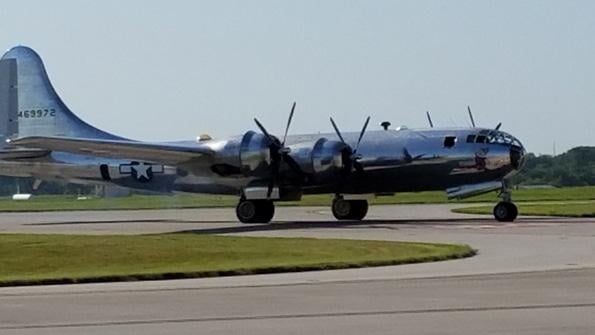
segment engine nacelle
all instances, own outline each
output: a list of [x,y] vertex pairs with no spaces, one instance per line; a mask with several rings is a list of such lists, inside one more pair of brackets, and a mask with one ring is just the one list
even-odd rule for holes
[[239,155],[240,159],[240,171],[246,176],[262,176],[266,174],[271,164],[271,152],[268,139],[263,135],[249,130],[242,138],[241,142]]
[[299,164],[302,171],[313,176],[318,182],[331,181],[336,178],[344,167],[344,154],[347,146],[341,142],[337,141],[332,141],[325,138],[321,138],[313,143],[303,143],[291,146],[291,157]]

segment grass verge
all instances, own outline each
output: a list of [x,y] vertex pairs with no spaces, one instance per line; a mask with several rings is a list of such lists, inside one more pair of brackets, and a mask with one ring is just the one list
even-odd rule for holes
[[[144,209],[168,209],[191,208],[220,207],[234,207],[237,203],[237,197],[229,196],[183,194],[170,196],[164,195],[136,195],[119,198],[92,198],[84,200],[79,200],[74,196],[36,196],[27,201],[14,201],[6,197],[0,199],[0,212],[56,211],[73,210],[121,210]],[[522,189],[514,191],[514,198],[516,202],[531,201],[576,201],[595,200],[595,187],[571,187],[567,188],[537,189]],[[408,192],[389,196],[379,197],[371,201],[371,205],[396,204],[441,203],[448,203],[444,192]],[[330,206],[332,195],[309,195],[303,197],[302,201],[296,202],[279,202],[278,204],[284,206]],[[464,200],[463,202],[496,202],[497,198],[495,193],[490,193]]]
[[[569,202],[571,203],[541,203],[533,204],[517,203],[520,215],[539,216],[554,216],[577,217],[595,217],[595,202],[585,202],[575,203]],[[472,214],[492,214],[493,206],[476,206],[474,207],[458,208],[453,210],[452,212]]]
[[472,256],[476,251],[465,245],[430,244],[424,243],[298,238],[274,238],[218,236],[176,233],[169,234],[125,236],[49,235],[21,234],[0,234],[0,286],[35,285],[48,284],[171,279],[319,270],[389,265],[446,260]]

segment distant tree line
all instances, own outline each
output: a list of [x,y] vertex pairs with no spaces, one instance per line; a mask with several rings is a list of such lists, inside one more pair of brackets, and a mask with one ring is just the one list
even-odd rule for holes
[[[551,185],[559,187],[566,186],[580,186],[595,185],[595,147],[577,147],[557,156],[543,155],[537,156],[531,153],[527,154],[527,161],[522,171],[512,179],[514,185]],[[30,178],[16,178],[0,176],[0,196],[13,195],[18,189],[21,193],[52,194],[97,195],[101,193],[94,185],[81,185],[58,181],[43,181],[37,190],[33,190],[34,179]]]
[[595,147],[589,147],[583,146],[574,148],[562,154],[556,156],[546,155],[537,156],[533,154],[528,154],[526,164],[519,174],[512,179],[513,184],[526,185],[551,185],[559,187],[566,186],[580,186],[595,185]]

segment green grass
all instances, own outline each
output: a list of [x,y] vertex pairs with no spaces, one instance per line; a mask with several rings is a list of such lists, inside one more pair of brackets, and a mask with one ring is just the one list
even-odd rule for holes
[[400,242],[342,240],[332,239],[236,237],[190,234],[172,234],[121,236],[49,235],[19,234],[0,234],[0,286],[92,282],[166,279],[314,270],[387,265],[444,260],[472,256],[475,252],[466,245],[454,245]]
[[[231,207],[237,204],[237,198],[233,196],[220,196],[185,194],[172,196],[162,195],[136,195],[119,198],[93,198],[85,200],[78,200],[73,196],[34,196],[30,201],[14,201],[7,197],[0,198],[0,212],[38,211],[77,210],[158,209],[175,208]],[[539,189],[522,189],[514,191],[513,195],[515,202],[532,201],[568,201],[595,200],[595,187],[571,187],[567,188]],[[393,204],[438,203],[448,203],[444,192],[412,192],[408,193],[399,193],[393,196],[379,197],[371,201],[372,205]],[[279,205],[288,206],[328,206],[332,200],[332,195],[313,195],[305,197],[299,202],[280,202]],[[464,200],[461,202],[493,202],[497,200],[496,193],[494,192]]]
[[[519,208],[520,215],[541,216],[555,216],[578,217],[595,217],[595,202],[581,202],[575,203],[571,202],[563,203],[553,203],[521,203],[517,204]],[[477,206],[473,207],[460,208],[453,210],[455,212],[473,214],[492,214],[493,206]]]
[[63,195],[44,195],[42,196],[35,196],[26,201],[15,201],[9,198],[0,198],[0,212],[43,211],[76,210],[117,210],[140,209],[163,209],[215,207],[227,207],[234,206],[237,201],[236,197],[228,196],[194,195],[135,195],[123,197],[109,198],[90,198],[83,200],[77,200],[77,196]]

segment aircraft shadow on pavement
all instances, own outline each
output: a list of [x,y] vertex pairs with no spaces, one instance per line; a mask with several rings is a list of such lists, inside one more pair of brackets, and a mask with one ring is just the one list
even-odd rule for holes
[[[234,220],[186,220],[150,218],[144,219],[112,219],[106,220],[64,221],[29,223],[23,224],[23,226],[48,226],[71,225],[118,224],[156,224],[161,223],[166,224],[224,224],[230,226],[220,227],[209,227],[178,231],[177,233],[216,234],[226,234],[266,231],[326,228],[331,229],[335,228],[346,229],[363,229],[395,227],[408,225],[413,226],[425,226],[442,225],[446,226],[469,225],[506,225],[557,222],[564,218],[557,217],[521,218],[514,223],[500,223],[489,217],[484,218],[463,218],[441,219],[372,219],[361,221],[337,221],[333,220],[299,221],[275,221],[269,224],[242,224]],[[573,223],[580,223],[583,221],[574,219]]]
[[463,224],[467,225],[474,224],[480,225],[491,224],[499,224],[491,218],[465,218],[461,219],[396,219],[375,219],[360,221],[275,221],[269,224],[243,224],[237,223],[237,225],[226,227],[213,227],[179,231],[176,233],[213,234],[224,234],[287,230],[302,229],[329,228],[330,229],[336,228],[345,229],[385,229],[389,226],[409,225],[418,226],[447,225],[452,225]]
[[115,224],[138,223],[165,223],[163,224],[171,223],[175,224],[176,223],[188,224],[199,223],[227,223],[231,224],[233,223],[237,223],[237,221],[229,220],[186,220],[164,219],[115,219],[113,220],[97,220],[75,221],[58,221],[52,222],[30,223],[23,224],[23,226],[41,226],[64,225],[81,225],[104,224]]

